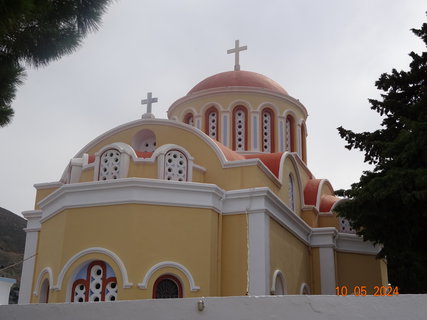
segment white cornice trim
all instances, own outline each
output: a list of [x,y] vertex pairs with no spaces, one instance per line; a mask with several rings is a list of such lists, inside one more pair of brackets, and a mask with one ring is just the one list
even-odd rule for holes
[[58,188],[62,186],[63,184],[62,182],[58,181],[57,182],[53,182],[43,183],[34,184],[34,188],[36,188],[38,190],[54,188]]
[[337,231],[334,227],[326,228],[311,228],[297,215],[274,193],[267,187],[261,187],[226,191],[213,184],[189,182],[168,181],[156,179],[133,178],[99,181],[64,185],[38,203],[42,211],[32,212],[38,216],[43,215],[40,221],[44,222],[64,210],[70,208],[89,207],[125,204],[151,204],[163,206],[174,206],[211,209],[220,214],[228,215],[233,214],[243,214],[266,213],[304,243],[314,247],[335,247],[342,251],[350,251],[355,250],[369,254],[375,254],[371,248],[371,244],[356,240],[354,235],[337,237]]
[[187,95],[177,100],[171,105],[167,112],[169,118],[170,115],[177,106],[189,101],[199,98],[207,96],[216,95],[223,95],[227,93],[239,94],[252,93],[265,95],[280,99],[284,101],[289,102],[298,107],[299,107],[305,116],[305,117],[309,116],[307,110],[303,104],[298,100],[289,95],[285,95],[277,92],[266,89],[256,87],[236,86],[230,87],[214,88],[202,90],[189,95]]
[[138,287],[142,289],[147,289],[148,283],[148,282],[153,274],[158,270],[164,268],[168,268],[168,267],[177,269],[181,271],[186,276],[188,281],[189,281],[190,287],[190,291],[195,292],[200,290],[200,287],[196,285],[193,277],[190,271],[184,266],[183,265],[176,262],[170,261],[165,261],[158,263],[150,268],[149,270],[145,275],[142,282],[138,284]]
[[69,208],[89,207],[98,206],[130,203],[141,204],[148,204],[207,208],[219,211],[221,199],[225,191],[212,184],[172,181],[155,179],[133,178],[123,179],[89,182],[65,185],[48,196],[38,203],[43,212],[42,223],[63,210]]
[[120,270],[123,281],[123,288],[130,288],[134,285],[128,281],[128,277],[127,270],[124,264],[117,254],[107,249],[98,247],[91,247],[93,248],[88,248],[79,252],[70,258],[65,264],[60,272],[58,276],[57,284],[51,288],[54,290],[61,290],[63,280],[66,273],[74,262],[78,260],[79,258],[92,253],[99,253],[104,254],[108,256],[116,263]]
[[322,228],[313,228],[310,239],[311,246],[314,247],[335,247],[336,243],[335,242],[336,237],[338,233],[335,227],[324,227]]
[[355,253],[374,255],[378,254],[381,249],[381,245],[374,245],[373,243],[365,241],[361,237],[354,234],[338,233],[336,240],[336,251],[342,252]]

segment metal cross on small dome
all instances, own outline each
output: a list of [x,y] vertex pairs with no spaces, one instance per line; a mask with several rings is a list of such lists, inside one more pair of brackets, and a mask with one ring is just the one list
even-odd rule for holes
[[147,99],[141,100],[141,104],[144,105],[146,104],[147,106],[147,112],[141,116],[143,117],[141,118],[154,118],[154,116],[152,113],[152,103],[154,103],[158,102],[158,98],[152,98],[152,92],[148,92],[147,95]]
[[246,46],[239,47],[239,40],[235,40],[235,47],[232,49],[227,50],[227,54],[235,53],[235,63],[234,70],[236,71],[240,71],[239,58],[240,51],[244,51],[248,49],[248,47]]

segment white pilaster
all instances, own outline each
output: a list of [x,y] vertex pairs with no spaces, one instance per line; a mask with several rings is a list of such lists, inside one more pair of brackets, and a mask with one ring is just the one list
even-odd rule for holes
[[336,285],[335,270],[335,266],[334,249],[329,247],[327,248],[319,248],[320,266],[320,270],[321,294],[325,294],[332,295],[337,294],[335,289]]
[[229,135],[229,131],[231,135],[231,132],[229,118],[229,112],[227,111],[221,113],[222,121],[221,125],[222,129],[221,139],[221,143],[226,146],[229,147],[230,145],[229,140],[230,142]]
[[278,148],[279,152],[284,152],[285,150],[285,125],[284,118],[282,117],[278,117],[279,121],[278,120],[279,124],[279,144]]
[[250,213],[248,218],[249,240],[248,260],[249,278],[249,295],[270,295],[270,285],[269,281],[270,277],[270,262],[269,239],[269,216],[261,211],[260,213]]
[[259,142],[260,132],[260,126],[258,118],[259,118],[259,112],[252,112],[252,116],[251,114],[252,120],[252,134],[250,135],[251,143],[252,146],[251,151],[259,151],[260,149]]
[[33,211],[26,211],[22,213],[24,217],[28,220],[26,229],[24,229],[26,233],[26,239],[24,255],[24,259],[21,278],[19,297],[18,304],[26,304],[30,303],[30,301],[32,286],[36,254],[37,245],[39,232],[41,227],[40,220],[42,216],[42,210],[35,210]]

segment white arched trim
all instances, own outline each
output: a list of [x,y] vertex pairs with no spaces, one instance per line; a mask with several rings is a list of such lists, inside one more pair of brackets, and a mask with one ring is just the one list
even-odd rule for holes
[[284,293],[285,294],[287,294],[287,284],[284,278],[283,273],[279,270],[275,270],[273,274],[271,288],[271,294],[273,295],[277,294],[276,291],[276,281],[278,280],[281,282]]
[[335,193],[333,188],[329,180],[326,179],[322,179],[319,184],[318,191],[317,190],[316,207],[319,211],[320,210],[320,206],[322,194],[324,187],[329,189],[330,194],[333,195]]
[[116,149],[121,153],[125,153],[134,158],[137,158],[137,156],[133,148],[129,145],[125,143],[120,142],[116,142],[105,146],[98,151],[95,155],[100,155],[106,151],[110,149]]
[[280,112],[278,108],[274,103],[270,102],[262,102],[256,109],[256,111],[260,112],[265,108],[269,108],[275,113],[275,117],[278,117],[280,114]]
[[252,106],[249,101],[239,99],[237,100],[235,100],[229,104],[228,109],[229,112],[233,111],[234,107],[241,105],[247,108],[249,113],[251,109],[252,111]]
[[163,261],[151,267],[144,277],[143,281],[142,282],[138,284],[138,287],[142,289],[147,289],[148,282],[153,274],[158,270],[164,268],[168,268],[168,267],[177,269],[181,271],[187,278],[189,282],[191,291],[199,291],[200,287],[195,285],[195,282],[193,277],[189,270],[184,266],[176,262],[170,261]]
[[284,119],[286,119],[288,115],[292,116],[295,122],[295,126],[298,125],[299,122],[296,120],[298,119],[296,113],[294,111],[287,109],[289,110],[286,110],[283,114]]
[[53,273],[51,268],[49,267],[45,267],[39,274],[33,294],[37,296],[38,296],[41,285],[43,280],[46,273],[48,274],[48,277],[49,285],[53,286]]
[[209,108],[214,107],[217,109],[218,113],[223,112],[221,111],[226,111],[221,104],[220,104],[216,102],[209,102],[205,104],[200,108],[200,115],[203,116],[204,116],[206,112]]
[[307,283],[306,284],[305,282],[301,284],[300,289],[300,293],[301,295],[306,294],[311,294],[310,289]]
[[105,255],[111,258],[116,264],[119,268],[123,281],[123,288],[130,288],[134,285],[128,281],[128,276],[127,271],[125,266],[121,259],[113,252],[107,249],[98,247],[93,247],[81,251],[69,259],[63,267],[58,277],[57,285],[51,289],[57,290],[61,290],[63,280],[65,275],[75,261],[84,256],[89,254],[96,253],[100,253]]
[[[288,177],[289,173],[293,173],[292,174],[294,178],[294,184],[296,181],[296,185],[295,185],[298,189],[297,191],[300,197],[300,202],[301,209],[304,205],[304,195],[301,175],[298,169],[298,165],[294,153],[286,152],[285,151],[282,155],[280,162],[279,171],[279,178],[281,183],[283,183]],[[284,167],[285,161],[289,158],[292,164],[293,170],[293,171],[288,172],[285,176]]]

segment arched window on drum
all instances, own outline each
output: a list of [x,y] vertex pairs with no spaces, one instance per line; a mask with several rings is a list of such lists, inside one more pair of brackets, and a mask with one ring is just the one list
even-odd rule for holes
[[184,123],[188,124],[189,125],[194,126],[194,117],[193,113],[189,112],[184,116]]
[[83,266],[76,275],[72,287],[71,298],[71,302],[88,302],[109,301],[113,301],[117,300],[118,294],[118,288],[117,281],[113,269],[103,261],[97,260],[99,261],[94,261]]
[[218,137],[219,129],[219,114],[217,108],[212,106],[205,113],[205,133],[211,138],[219,141],[219,135]]
[[270,108],[266,108],[262,110],[261,117],[261,149],[263,152],[267,152],[271,153],[275,151],[274,134],[274,122],[275,118],[273,110],[270,109]]
[[233,143],[233,150],[238,151],[244,151],[248,149],[248,133],[247,135],[248,129],[248,114],[247,109],[243,106],[239,105],[234,108],[232,113]]

